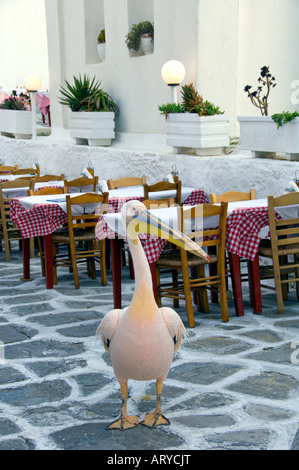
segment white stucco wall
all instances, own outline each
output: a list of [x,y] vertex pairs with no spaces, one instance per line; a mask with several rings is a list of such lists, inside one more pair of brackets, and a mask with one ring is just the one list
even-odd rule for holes
[[46,24],[44,0],[1,0],[0,5],[0,81],[9,89],[21,88],[24,84],[24,79],[27,75],[32,73],[40,76],[42,80],[42,88],[46,90],[49,86],[48,51],[47,43]]
[[299,2],[295,0],[251,0],[241,0],[239,4],[240,25],[239,34],[238,100],[237,107],[238,114],[252,114],[259,115],[259,111],[251,105],[249,99],[243,89],[248,84],[253,86],[252,90],[256,89],[261,66],[270,66],[270,71],[276,78],[277,86],[271,90],[269,101],[269,115],[285,111],[293,111],[298,109],[298,103],[291,102],[291,96],[294,90],[291,86],[294,81],[299,79],[299,63],[298,58],[299,30],[298,26],[299,12]]
[[93,166],[96,174],[101,179],[115,178],[137,175],[146,175],[149,182],[153,183],[167,176],[171,171],[172,165],[176,164],[180,178],[185,186],[199,187],[209,193],[214,191],[217,195],[230,190],[247,191],[251,188],[256,189],[258,198],[265,197],[270,194],[277,195],[283,194],[290,181],[295,175],[295,171],[299,169],[299,162],[294,162],[264,158],[252,158],[249,152],[237,150],[227,156],[203,157],[188,155],[175,155],[168,153],[137,150],[133,151],[110,147],[106,148],[61,144],[50,144],[46,138],[25,141],[0,137],[0,157],[3,164],[9,164],[18,163],[21,168],[31,167],[38,160],[42,174],[64,173],[67,179],[78,177],[90,161]]

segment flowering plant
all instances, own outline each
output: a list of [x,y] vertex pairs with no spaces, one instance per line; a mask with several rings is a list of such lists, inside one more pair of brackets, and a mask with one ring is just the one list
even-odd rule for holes
[[259,108],[262,116],[268,116],[268,99],[271,88],[276,86],[275,77],[270,74],[269,67],[263,66],[260,72],[260,76],[258,79],[259,85],[255,91],[250,91],[252,87],[249,85],[245,86],[244,90],[248,95],[253,105]]
[[21,93],[18,97],[15,90],[14,89],[10,97],[3,102],[5,103],[0,104],[0,109],[19,110],[25,110],[27,109],[27,105],[29,102],[29,98],[27,94]]

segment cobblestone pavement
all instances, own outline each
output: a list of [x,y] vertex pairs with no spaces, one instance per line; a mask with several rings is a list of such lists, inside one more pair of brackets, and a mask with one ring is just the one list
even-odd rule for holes
[[[125,432],[105,430],[106,425],[119,415],[121,402],[118,384],[114,376],[110,360],[95,332],[103,315],[112,308],[112,291],[111,276],[108,270],[108,286],[102,287],[98,276],[97,280],[89,280],[84,271],[80,273],[81,286],[79,290],[74,289],[72,275],[58,273],[58,285],[52,290],[46,290],[40,271],[39,258],[35,257],[31,263],[32,282],[21,282],[22,260],[20,251],[14,250],[11,262],[5,262],[4,253],[0,253],[0,339],[4,344],[0,349],[3,356],[0,360],[0,449],[71,450],[95,449],[122,450],[173,450],[236,449],[299,450],[299,444],[299,306],[293,293],[287,303],[285,316],[278,316],[274,294],[263,295],[263,315],[252,315],[247,295],[245,317],[235,318],[232,300],[229,301],[230,323],[221,323],[218,305],[214,305],[209,314],[196,314],[196,328],[188,329],[189,337],[176,355],[164,388],[162,399],[162,411],[171,421],[171,425],[151,430],[141,426]],[[128,411],[141,416],[155,407],[155,382],[131,382],[129,387]],[[129,279],[127,268],[123,268],[124,283],[123,292],[124,306],[130,301],[135,282]],[[177,309],[186,324],[186,314],[182,307]]]

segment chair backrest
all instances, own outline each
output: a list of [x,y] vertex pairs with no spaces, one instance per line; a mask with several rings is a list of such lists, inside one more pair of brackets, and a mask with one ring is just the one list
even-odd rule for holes
[[58,175],[47,174],[42,176],[37,176],[35,179],[36,182],[40,182],[57,181],[63,181],[65,180],[65,176],[64,174]]
[[64,187],[60,188],[47,187],[43,187],[45,188],[41,188],[35,191],[33,189],[29,189],[28,194],[28,196],[47,195],[58,194],[65,194],[67,193],[66,189],[68,188]]
[[18,165],[12,166],[2,166],[1,164],[0,169],[0,174],[11,174],[13,170],[14,171],[18,169]]
[[223,202],[231,202],[240,201],[251,200],[256,199],[256,190],[252,189],[248,192],[230,191],[217,196],[216,195],[215,193],[211,193],[210,196],[210,200],[212,204]]
[[211,246],[218,246],[218,256],[220,256],[224,264],[225,260],[225,245],[226,223],[228,202],[222,202],[218,207],[211,204],[205,204],[193,206],[189,209],[179,208],[180,217],[181,231],[193,240],[200,243],[200,246],[208,247]]
[[[68,224],[70,239],[74,237],[73,230],[78,228],[82,229],[91,228],[95,229],[96,223],[97,225],[99,215],[107,213],[108,199],[109,194],[107,192],[103,194],[85,193],[78,196],[72,197],[68,195],[66,197],[66,201],[68,220]],[[81,205],[81,211],[76,207],[76,213],[72,213],[72,207],[75,206]],[[90,210],[87,209],[88,206]]]
[[77,192],[82,192],[86,191],[86,186],[92,186],[92,191],[94,192],[96,191],[96,187],[98,184],[98,176],[91,178],[82,177],[71,180],[64,180],[64,185],[67,189],[66,193],[67,192],[73,192],[69,190],[71,189],[71,188]]
[[38,167],[36,168],[25,168],[13,170],[12,173],[14,175],[31,175],[40,176],[40,168]]
[[169,206],[175,205],[175,198],[166,198],[164,199],[147,199],[142,201],[142,202],[146,207],[148,209],[153,209],[171,207]]
[[2,228],[3,232],[7,232],[8,228],[8,223],[12,222],[11,221],[10,216],[10,210],[11,202],[12,198],[4,197],[3,193],[3,189],[8,188],[18,188],[23,187],[29,190],[30,184],[30,179],[26,180],[22,179],[20,180],[14,180],[0,183],[0,215],[2,223]]
[[[1,188],[19,188],[28,187],[28,189],[30,188],[31,178],[26,178],[28,179],[22,178],[17,178],[17,179],[0,183]],[[5,198],[6,201],[9,198]]]
[[[285,254],[299,253],[299,192],[294,192],[292,193],[283,195],[275,198],[272,196],[268,196],[268,210],[271,245],[273,256],[278,256],[278,250],[283,246],[288,253]],[[298,207],[282,209],[280,209],[283,214],[284,219],[278,220],[277,213],[279,214],[279,208],[289,206],[298,206]],[[288,215],[287,219],[284,215]],[[276,211],[277,207],[278,211]]]
[[[179,181],[173,183],[166,181],[161,181],[156,183],[152,185],[145,184],[144,187],[144,198],[145,200],[150,199],[150,193],[169,191],[175,191],[175,197],[174,195],[175,202],[176,204],[181,205],[181,187],[182,185],[181,180],[177,180]],[[173,196],[170,198],[173,199]]]
[[107,180],[107,184],[109,189],[111,190],[123,187],[133,186],[142,185],[146,184],[146,176],[142,176],[141,178],[137,177],[126,177],[114,180],[110,179]]

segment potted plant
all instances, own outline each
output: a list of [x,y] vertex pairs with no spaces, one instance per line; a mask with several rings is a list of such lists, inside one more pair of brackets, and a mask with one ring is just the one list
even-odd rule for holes
[[105,60],[106,56],[106,44],[105,33],[105,29],[102,29],[99,34],[97,40],[97,48],[99,57],[101,61],[101,62]]
[[154,24],[149,21],[142,21],[137,24],[133,24],[130,31],[126,37],[126,43],[131,55],[144,55],[153,53],[154,39]]
[[204,101],[192,84],[182,86],[182,103],[169,103],[159,106],[160,113],[165,116],[166,122],[166,143],[174,148],[176,152],[186,153],[186,149],[196,149],[197,155],[215,155],[223,152],[223,148],[229,146],[229,130],[228,117],[216,106],[208,100]]
[[88,140],[88,144],[93,146],[97,145],[101,145],[105,146],[110,145],[112,140],[115,136],[115,115],[119,113],[119,109],[110,95],[100,88],[100,82],[90,78],[84,74],[84,77],[73,77],[74,82],[73,86],[66,80],[66,87],[60,87],[60,91],[62,96],[59,102],[64,105],[68,106],[71,110],[70,121],[71,136],[75,138],[77,144],[85,144]]
[[32,112],[27,109],[29,102],[29,98],[27,94],[20,93],[18,97],[15,89],[9,98],[4,101],[4,103],[0,104],[0,134],[13,134],[17,138],[21,138],[26,139],[32,137]]
[[263,66],[260,70],[260,76],[258,79],[258,88],[251,92],[252,86],[248,85],[244,88],[253,105],[260,110],[261,116],[238,116],[240,127],[241,148],[251,150],[253,157],[276,156],[276,153],[286,153],[288,160],[299,160],[299,119],[296,110],[294,113],[286,112],[275,114],[268,116],[269,100],[270,89],[276,87],[275,77],[271,74],[268,66]]

